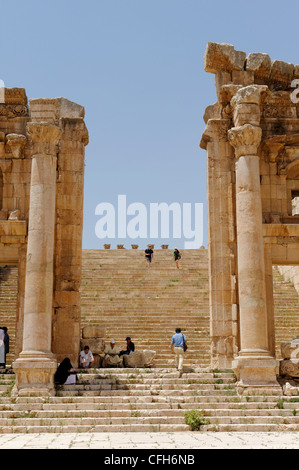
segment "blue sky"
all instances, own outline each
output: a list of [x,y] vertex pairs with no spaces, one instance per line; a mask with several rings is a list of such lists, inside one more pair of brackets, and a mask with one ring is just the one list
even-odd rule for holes
[[204,203],[203,242],[207,246],[206,201],[206,155],[199,145],[204,126],[203,116],[206,106],[215,102],[214,76],[204,72],[203,57],[207,42],[227,42],[246,52],[267,52],[271,58],[299,64],[298,39],[298,20],[299,6],[291,2],[285,8],[282,3],[275,0],[252,1],[148,0],[25,0],[0,1],[1,9],[1,68],[0,77],[7,87],[17,86],[26,88],[28,98],[63,96],[84,106],[91,143],[86,148],[83,248],[102,248],[104,243],[124,243],[127,248],[132,243],[138,243],[142,247],[151,241],[158,247],[163,243],[184,248],[183,240],[117,239],[101,240],[95,236],[95,226],[99,217],[95,215],[95,207],[102,202],[109,202],[117,207],[117,195],[126,195],[128,203],[139,202],[147,206],[154,202]]

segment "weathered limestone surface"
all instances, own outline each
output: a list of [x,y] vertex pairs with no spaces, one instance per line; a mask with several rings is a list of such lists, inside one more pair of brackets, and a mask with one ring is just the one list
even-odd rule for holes
[[299,359],[299,337],[296,337],[293,341],[289,342],[282,343],[281,345],[281,349],[282,357],[285,359]]
[[148,367],[151,365],[154,358],[156,354],[156,351],[150,350],[145,350],[141,351],[133,351],[135,352],[128,354],[130,355],[124,355],[124,365],[127,367],[137,368],[142,367]]

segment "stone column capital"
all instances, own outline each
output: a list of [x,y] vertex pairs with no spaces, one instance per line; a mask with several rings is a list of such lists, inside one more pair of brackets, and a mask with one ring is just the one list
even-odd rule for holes
[[37,153],[55,155],[57,151],[56,147],[59,141],[62,131],[57,126],[50,124],[46,122],[31,122],[27,124],[27,132],[28,136],[34,145],[35,149],[34,154],[39,154]]
[[24,149],[27,142],[27,138],[23,135],[17,134],[8,134],[6,137],[6,144],[5,148],[7,153],[11,153],[13,159],[14,158],[23,158],[24,156]]
[[204,130],[200,144],[200,148],[206,149],[208,142],[218,141],[222,141],[227,142],[228,140],[228,135],[227,133],[231,125],[231,121],[228,119],[209,119]]
[[228,139],[230,143],[235,149],[235,154],[236,158],[247,155],[257,155],[257,151],[261,141],[262,135],[262,131],[260,127],[254,126],[250,124],[244,124],[243,126],[231,128],[228,132]]

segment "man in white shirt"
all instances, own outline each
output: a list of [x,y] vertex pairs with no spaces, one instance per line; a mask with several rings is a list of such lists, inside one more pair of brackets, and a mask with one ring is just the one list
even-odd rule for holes
[[94,362],[94,358],[92,353],[89,348],[89,346],[85,346],[84,348],[85,349],[81,351],[80,356],[80,367],[85,368],[90,368],[92,363]]

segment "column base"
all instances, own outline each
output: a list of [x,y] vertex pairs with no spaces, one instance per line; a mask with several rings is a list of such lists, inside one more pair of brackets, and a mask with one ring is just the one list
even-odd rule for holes
[[244,353],[240,351],[239,355],[233,362],[232,366],[238,381],[236,385],[242,388],[252,387],[256,388],[258,387],[265,388],[280,387],[277,381],[279,362],[270,355],[263,353],[261,355]]
[[27,395],[46,396],[55,395],[54,376],[57,369],[57,361],[51,353],[43,353],[39,351],[27,351],[21,353],[19,357],[12,365],[14,371],[16,376],[16,383],[13,392],[16,395]]

